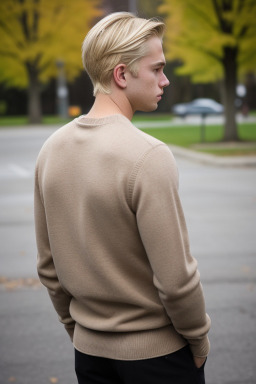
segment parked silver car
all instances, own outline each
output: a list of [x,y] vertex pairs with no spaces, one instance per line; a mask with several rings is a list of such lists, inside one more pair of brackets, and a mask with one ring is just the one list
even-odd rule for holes
[[222,114],[224,111],[224,107],[220,104],[214,100],[206,98],[199,98],[187,103],[185,103],[177,104],[172,107],[172,112],[176,115],[183,117],[187,116],[188,115],[213,115]]

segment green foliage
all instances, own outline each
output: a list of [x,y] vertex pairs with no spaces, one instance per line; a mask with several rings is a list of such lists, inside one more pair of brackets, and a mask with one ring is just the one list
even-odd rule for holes
[[159,10],[165,17],[167,28],[165,44],[166,55],[169,60],[179,60],[183,64],[176,72],[181,75],[191,75],[192,81],[197,82],[210,82],[223,78],[224,74],[223,69],[224,48],[231,47],[237,49],[238,53],[238,64],[239,76],[249,71],[255,71],[256,67],[256,24],[255,20],[256,10],[256,1],[252,0],[206,0],[202,1],[188,0],[163,0],[163,4]]
[[0,34],[1,38],[0,59],[0,81],[8,85],[19,87],[27,87],[29,82],[27,68],[29,66],[34,68],[41,82],[45,82],[51,77],[55,77],[57,72],[56,61],[61,59],[65,64],[65,71],[68,79],[72,79],[78,74],[82,67],[81,60],[81,45],[84,37],[90,27],[90,24],[93,19],[101,14],[97,7],[99,0],[77,0],[73,1],[65,0],[1,0],[0,5]]

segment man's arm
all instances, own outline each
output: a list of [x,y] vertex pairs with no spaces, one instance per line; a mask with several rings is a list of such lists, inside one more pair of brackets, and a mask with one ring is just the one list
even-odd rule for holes
[[[190,254],[189,242],[185,220],[178,192],[178,175],[175,161],[167,146],[160,145],[149,151],[138,171],[134,185],[132,201],[133,208],[136,214],[139,231],[154,274],[154,283],[159,293],[160,298],[176,330],[189,342],[193,356],[205,358],[209,351],[209,343],[207,335],[210,327],[210,320],[205,311],[205,304],[196,260]],[[200,366],[203,360],[194,362]]]
[[39,278],[42,283],[47,289],[55,309],[58,314],[60,322],[62,322],[72,341],[73,335],[75,322],[70,315],[69,308],[71,299],[70,295],[64,291],[59,282],[56,272],[52,256],[48,234],[46,218],[44,207],[41,196],[38,180],[38,170],[36,169],[35,179],[34,202],[35,226],[38,255],[37,267]]

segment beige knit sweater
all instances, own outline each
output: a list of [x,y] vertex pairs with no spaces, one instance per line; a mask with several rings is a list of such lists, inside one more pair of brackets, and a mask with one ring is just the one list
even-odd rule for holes
[[195,356],[206,356],[209,350],[208,333],[210,326],[210,319],[206,314],[203,294],[196,262],[190,253],[186,226],[178,192],[178,175],[175,160],[166,145],[134,127],[130,121],[120,114],[98,119],[92,119],[82,116],[58,130],[46,141],[38,157],[35,179],[35,221],[38,252],[38,272],[41,282],[46,286],[60,320],[65,326],[76,348],[88,354],[123,360],[136,360],[164,355],[176,351],[188,343]]

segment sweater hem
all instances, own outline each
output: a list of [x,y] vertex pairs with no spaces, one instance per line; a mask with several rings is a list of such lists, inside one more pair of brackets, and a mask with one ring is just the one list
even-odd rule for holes
[[175,352],[188,344],[186,340],[180,335],[176,331],[172,325],[157,329],[133,332],[104,332],[91,330],[83,327],[77,323],[75,327],[73,343],[75,348],[80,352],[90,355],[118,360],[140,360],[153,358],[163,356]]

